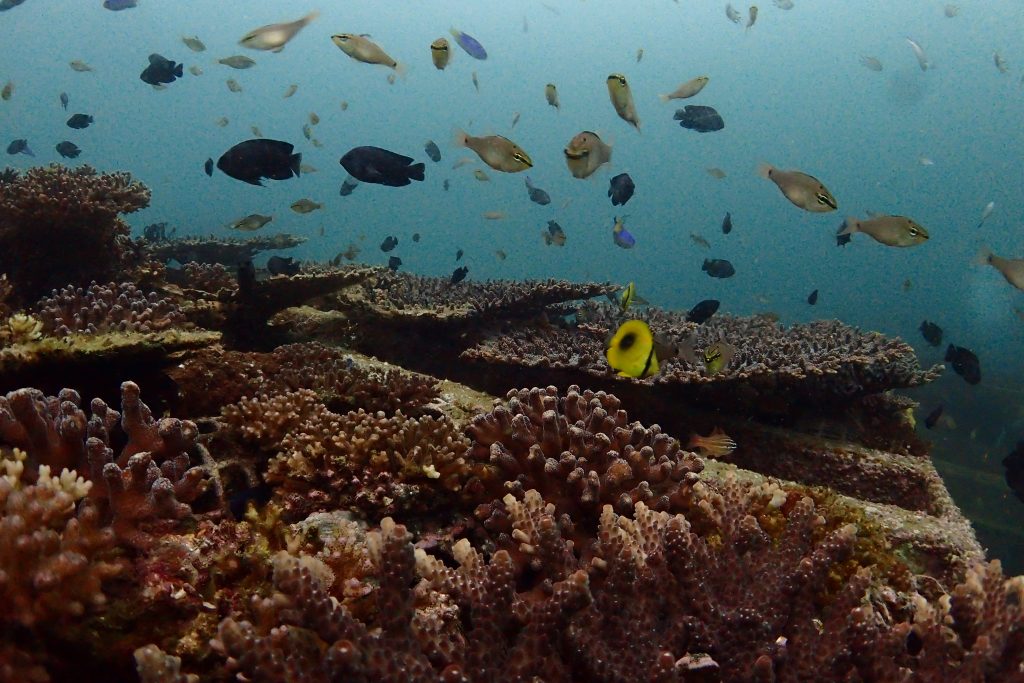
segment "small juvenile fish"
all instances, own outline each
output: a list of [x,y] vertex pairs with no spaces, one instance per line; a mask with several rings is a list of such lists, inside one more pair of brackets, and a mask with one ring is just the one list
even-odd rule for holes
[[944,360],[952,364],[954,371],[964,379],[968,384],[975,385],[981,381],[981,373],[979,360],[975,353],[964,347],[960,347],[949,343]]
[[807,303],[810,305],[816,305],[818,298],[818,289],[814,289],[807,298]]
[[349,104],[346,100],[342,100],[340,104],[340,110],[345,111],[349,108]]
[[515,112],[513,116],[511,124],[510,129],[514,129],[514,128],[520,119],[521,114],[519,113],[521,112]]
[[507,256],[506,252],[500,249],[499,249],[495,251],[495,255],[498,260],[503,261],[507,258]]
[[552,83],[548,83],[545,87],[545,97],[548,105],[555,107],[556,109],[560,111],[560,106],[558,94],[556,86]]
[[976,227],[976,229],[980,229],[984,223],[992,214],[994,210],[995,206],[995,202],[989,202],[983,209],[980,218],[979,222]]
[[934,161],[930,158],[921,154],[918,159],[919,164],[923,166],[930,166],[934,165]]
[[310,164],[302,163],[300,166],[300,173],[311,173],[318,172],[318,169]]
[[112,11],[119,11],[138,7],[137,0],[104,0],[103,7]]
[[454,269],[454,270],[450,278],[450,284],[456,284],[464,280],[468,274],[469,270],[467,266],[462,266]]
[[469,157],[462,157],[453,162],[451,169],[455,170],[461,167],[474,162],[474,159]]
[[396,77],[395,73],[389,73],[386,78],[386,82],[387,81],[389,85],[393,85],[396,81]]
[[250,129],[255,138],[262,138],[263,136],[262,132],[257,126],[253,125],[252,125]]
[[205,44],[197,37],[187,37],[183,36],[181,40],[188,48],[194,52],[202,52],[206,50]]
[[202,68],[197,65],[193,65],[188,68],[189,72],[195,76],[199,76],[203,74]]
[[758,6],[750,6],[748,14],[748,19],[747,23],[745,27],[748,30],[754,25],[757,19],[758,13]]
[[314,112],[310,112],[308,116],[309,122],[312,125],[318,125],[320,121],[320,117]]
[[518,172],[531,168],[533,164],[529,155],[515,143],[507,138],[497,135],[474,137],[461,130],[457,130],[455,135],[454,144],[459,147],[467,147],[476,153],[482,161],[495,170],[512,173]]
[[506,212],[502,211],[487,211],[482,214],[483,218],[489,220],[504,220],[507,216]]
[[81,149],[73,143],[69,141],[62,141],[55,146],[56,151],[64,158],[75,158],[79,156],[81,152]]
[[391,256],[388,261],[388,268],[395,273],[402,264],[402,260],[396,256]]
[[720,306],[719,300],[708,299],[702,301],[697,304],[687,313],[686,318],[687,322],[693,322],[697,324],[702,324],[712,317],[716,313]]
[[298,84],[290,84],[284,93],[283,98],[289,98],[294,95],[298,88]]
[[731,277],[735,274],[735,270],[730,261],[723,259],[704,259],[702,267],[702,271],[706,272],[710,277],[723,279]]
[[950,18],[956,17],[959,12],[959,6],[952,4],[948,4],[944,6],[944,13],[945,17]]
[[644,49],[640,47],[637,51],[636,56],[636,62],[639,63],[642,59],[644,55]]
[[868,69],[877,72],[881,72],[883,69],[883,65],[878,58],[871,56],[860,56],[860,63]]
[[730,363],[736,352],[736,347],[723,340],[719,340],[705,349],[701,355],[706,369],[709,375],[713,375],[725,369]]
[[727,4],[725,8],[725,13],[728,19],[734,23],[738,24],[741,20],[741,15],[731,4]]
[[922,71],[926,71],[932,66],[923,49],[919,44],[910,38],[908,36],[906,39],[912,50],[917,60]]
[[472,57],[479,60],[487,60],[487,53],[483,46],[473,37],[452,27],[449,32],[454,38],[457,44],[468,54]]
[[473,172],[474,177],[479,181],[485,182],[490,180],[489,176],[481,169],[475,169]]
[[229,90],[234,93],[242,93],[242,88],[238,82],[233,79],[227,79],[226,84]]
[[773,167],[767,164],[760,164],[758,171],[759,175],[774,182],[789,201],[798,207],[811,212],[829,212],[837,209],[837,203],[835,199],[825,186],[818,179],[799,171],[784,171]]
[[659,95],[659,99],[663,102],[667,102],[673,99],[684,99],[692,97],[699,93],[705,87],[709,81],[709,77],[705,76],[699,76],[679,85],[675,90],[667,94]]
[[87,114],[80,113],[72,115],[67,121],[66,125],[71,128],[76,129],[82,129],[86,128],[94,122],[94,117]]
[[837,235],[844,236],[859,232],[869,235],[878,242],[887,246],[898,247],[909,247],[921,244],[929,239],[929,234],[924,228],[911,219],[903,216],[882,215],[869,218],[865,220],[859,220],[855,217],[848,217],[841,227]]
[[319,16],[319,11],[314,11],[298,20],[267,25],[254,29],[241,38],[238,44],[251,49],[268,50],[276,53],[282,51],[285,45],[300,31]]
[[995,66],[1001,74],[1007,73],[1009,69],[1007,61],[1002,57],[998,51],[995,52],[993,57]]
[[234,55],[229,57],[218,59],[217,62],[221,64],[232,68],[241,70],[253,67],[257,63],[252,59],[243,55]]
[[631,281],[622,289],[622,293],[618,298],[613,294],[607,295],[611,302],[618,305],[621,312],[625,314],[633,304],[642,305],[649,305],[649,302],[638,294],[635,283]]
[[700,450],[706,457],[716,458],[728,455],[736,449],[737,445],[735,441],[719,428],[715,427],[713,431],[707,436],[701,436],[697,434],[692,435],[687,447],[692,451]]
[[404,66],[391,57],[378,45],[364,36],[346,33],[333,35],[331,39],[337,47],[354,60],[369,64],[383,65],[393,69],[400,74],[405,72]]
[[7,148],[7,152],[9,155],[22,154],[29,156],[35,156],[28,144],[26,139],[16,139],[11,142]]
[[471,74],[471,80],[474,87],[477,93],[479,93],[479,82],[477,73],[474,69]]
[[315,202],[307,198],[303,198],[294,202],[290,206],[290,208],[297,213],[302,214],[306,214],[322,208],[323,204]]
[[635,184],[631,177],[628,173],[622,173],[611,178],[609,189],[607,194],[610,198],[613,205],[624,205],[630,200],[634,193],[635,189]]
[[273,220],[272,216],[258,214],[254,213],[240,219],[229,225],[230,229],[242,231],[255,231],[260,229]]
[[555,221],[549,219],[546,231],[541,232],[545,245],[565,246],[566,241],[566,236],[562,227]]
[[455,258],[456,262],[460,261],[463,257],[464,256],[464,252],[461,248],[456,251],[456,256]]
[[303,134],[306,140],[312,140],[312,130],[309,124],[303,124],[302,129]]
[[937,408],[933,409],[925,418],[924,424],[927,429],[933,429],[939,421],[944,409],[944,407],[941,403]]
[[430,46],[432,61],[436,69],[441,70],[445,69],[450,62],[451,56],[449,44],[446,38],[442,37],[433,41]]
[[711,246],[707,239],[700,235],[695,233],[690,233],[690,239],[697,245],[705,249],[710,249]]
[[936,324],[927,320],[924,320],[919,327],[920,332],[929,345],[936,347],[940,346],[943,338],[943,329]]
[[60,103],[62,107],[66,112],[69,101],[69,95],[65,92],[61,92],[59,98]]
[[90,72],[94,70],[90,65],[81,60],[74,60],[68,63],[71,69],[77,72]]
[[[14,85],[12,81],[8,81],[0,91],[0,99],[6,101],[10,100],[13,94],[14,90]],[[64,107],[66,110],[66,105]]]
[[440,162],[441,158],[441,153],[439,148],[433,140],[428,140],[424,146],[424,150],[428,157],[435,163]]
[[625,249],[630,249],[634,247],[636,242],[634,236],[624,227],[623,218],[617,216],[614,218],[613,233],[613,241],[615,245]]
[[636,110],[630,87],[625,76],[617,72],[609,75],[606,81],[610,98],[617,115],[639,131],[640,123]]
[[215,122],[217,126],[222,127],[226,127],[229,123],[229,122],[228,118],[224,117],[219,117]]
[[727,175],[724,170],[717,167],[709,167],[705,169],[708,174],[717,179],[724,179]]
[[539,205],[548,205],[551,201],[550,195],[545,191],[535,186],[529,177],[526,175],[525,182],[528,192],[529,199],[533,202]]
[[794,3],[790,0],[773,0],[773,4],[778,8],[784,10],[790,10],[794,8]]
[[398,244],[398,238],[394,236],[387,236],[382,242],[380,246],[381,251],[386,253],[392,251]]
[[733,230],[733,225],[730,212],[727,212],[722,222],[721,229],[723,234],[728,234]]
[[1024,259],[1017,259],[1005,258],[995,255],[988,247],[983,247],[979,252],[974,263],[981,264],[990,265],[1000,272],[1009,283],[1019,290],[1024,290]]
[[208,177],[212,177],[213,173],[214,166],[214,162],[212,158],[208,158],[204,163],[204,171]]

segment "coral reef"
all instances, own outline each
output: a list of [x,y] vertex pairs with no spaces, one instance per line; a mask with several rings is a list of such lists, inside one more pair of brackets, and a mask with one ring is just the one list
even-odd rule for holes
[[221,264],[232,269],[237,268],[240,264],[251,260],[258,254],[265,251],[289,249],[304,243],[307,238],[285,234],[277,234],[240,239],[209,237],[191,237],[168,239],[148,244],[148,251],[153,258],[164,263],[175,261],[181,264],[192,262],[204,264]]
[[35,306],[36,313],[46,334],[61,337],[74,333],[94,334],[111,331],[147,333],[182,325],[186,319],[175,303],[152,292],[147,295],[131,283],[99,285],[94,282],[87,289],[67,287],[54,291],[51,295],[40,300]]
[[53,289],[66,285],[84,286],[93,280],[103,282],[113,279],[139,259],[130,237],[130,228],[119,216],[147,207],[150,197],[149,190],[126,173],[99,173],[88,165],[72,169],[56,164],[45,167],[33,168],[0,184],[0,272],[6,273],[13,286],[15,301],[25,304]]

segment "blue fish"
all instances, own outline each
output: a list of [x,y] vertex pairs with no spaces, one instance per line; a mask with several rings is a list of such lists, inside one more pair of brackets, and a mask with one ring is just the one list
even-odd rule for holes
[[451,27],[450,32],[456,41],[463,50],[472,57],[479,60],[487,60],[487,53],[484,47],[475,39],[467,34]]
[[137,7],[137,0],[104,0],[103,7],[112,11],[118,11]]
[[616,217],[613,229],[613,240],[615,244],[621,248],[628,249],[635,247],[635,239],[629,231],[625,229],[622,218]]

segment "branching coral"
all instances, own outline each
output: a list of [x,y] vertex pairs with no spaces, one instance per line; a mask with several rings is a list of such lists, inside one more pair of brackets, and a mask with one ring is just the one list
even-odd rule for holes
[[51,295],[40,300],[35,307],[45,333],[60,337],[73,333],[93,334],[110,331],[137,332],[148,333],[182,325],[185,319],[177,304],[152,292],[146,294],[130,283],[99,285],[94,282],[87,289],[68,287],[53,291]]
[[83,286],[94,280],[107,281],[116,276],[120,267],[133,258],[129,227],[118,215],[136,211],[149,205],[150,191],[125,173],[100,174],[88,165],[72,169],[55,164],[47,167],[32,168],[9,182],[0,183],[0,273],[5,271],[14,287],[15,297],[22,303],[28,303],[51,289],[70,283]]

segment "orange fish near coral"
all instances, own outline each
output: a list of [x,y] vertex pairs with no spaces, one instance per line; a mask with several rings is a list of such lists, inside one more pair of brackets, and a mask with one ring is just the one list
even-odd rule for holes
[[691,450],[701,449],[704,455],[714,458],[725,456],[733,452],[737,446],[736,442],[723,431],[717,427],[706,437],[696,434],[692,434],[688,447]]

